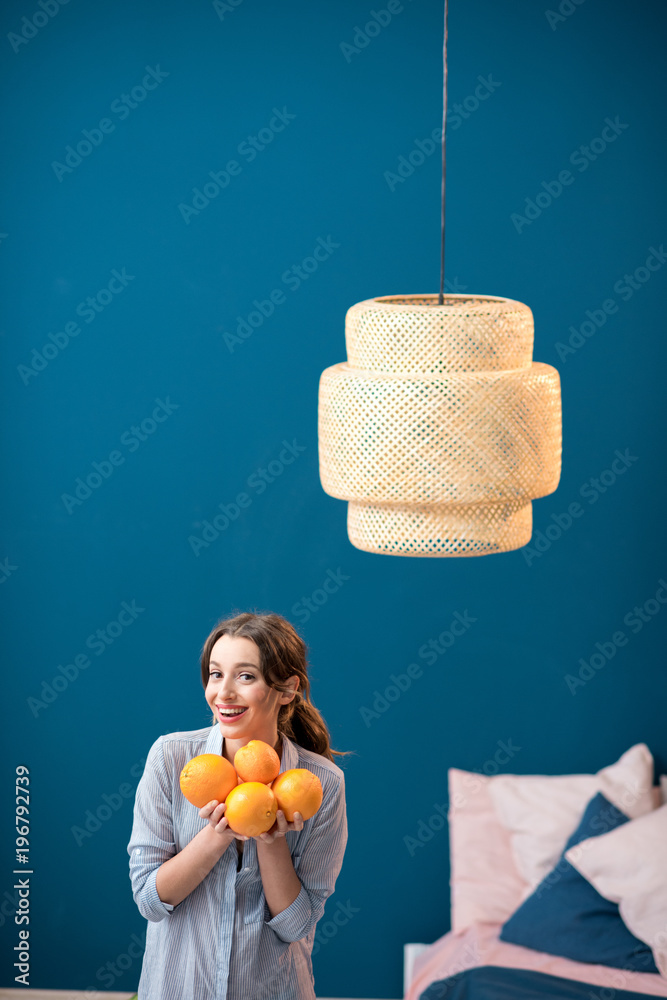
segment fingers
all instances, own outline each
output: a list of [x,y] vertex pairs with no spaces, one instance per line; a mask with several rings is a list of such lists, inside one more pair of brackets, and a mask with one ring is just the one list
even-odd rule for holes
[[228,823],[224,815],[225,811],[225,803],[217,800],[212,800],[201,808],[199,814],[202,819],[208,819],[210,825],[219,833],[223,833],[228,826]]
[[277,810],[274,826],[268,831],[258,836],[257,839],[267,843],[273,842],[277,837],[284,836],[287,832],[294,831],[300,832],[303,828],[304,822],[301,814],[297,812],[294,813],[293,822],[288,822],[282,810]]
[[236,839],[244,841],[249,839],[247,836],[238,834],[231,830],[227,819],[224,814],[225,812],[225,802],[218,802],[218,800],[212,800],[199,810],[200,818],[209,820],[210,825],[214,828],[217,833],[223,834],[228,828]]
[[[298,812],[293,813],[293,819],[291,823],[287,823],[285,819],[285,831],[289,830],[300,831],[303,829],[303,822],[302,815]],[[279,811],[279,815],[281,815],[284,819],[284,814]]]
[[276,816],[277,832],[283,834],[289,831],[301,831],[303,828],[303,820],[301,815],[299,812],[295,812],[291,823],[287,821],[284,813],[282,810],[278,810]]
[[208,819],[218,804],[218,800],[212,800],[200,809],[199,814],[200,818],[204,819]]
[[224,814],[225,812],[225,803],[221,802],[216,806],[211,815],[210,821],[216,831],[217,832],[222,833],[228,825],[228,822]]

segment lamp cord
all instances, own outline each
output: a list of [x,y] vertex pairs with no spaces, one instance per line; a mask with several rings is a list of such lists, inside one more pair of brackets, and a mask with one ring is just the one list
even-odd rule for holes
[[440,286],[438,304],[442,306],[444,299],[445,240],[445,189],[446,167],[446,129],[447,107],[447,26],[448,0],[444,0],[444,33],[443,56],[443,106],[442,129],[442,170],[441,193],[441,253]]

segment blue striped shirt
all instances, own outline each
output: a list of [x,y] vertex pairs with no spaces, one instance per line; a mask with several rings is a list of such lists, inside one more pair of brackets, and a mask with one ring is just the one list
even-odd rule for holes
[[316,927],[341,869],[347,838],[344,772],[322,755],[306,750],[282,734],[281,771],[304,767],[316,773],[323,786],[323,802],[318,812],[297,831],[287,831],[286,838],[301,889],[293,903],[272,918],[266,902],[254,838],[243,842],[242,865],[240,871],[236,838],[199,885],[175,907],[160,900],[156,888],[156,872],[163,863],[185,847],[207,823],[180,792],[180,771],[191,758],[203,753],[222,754],[223,738],[218,723],[207,729],[162,735],[151,747],[136,793],[133,827],[128,848],[132,894],[141,914],[149,921],[138,995],[141,1000],[315,1000],[311,955]]

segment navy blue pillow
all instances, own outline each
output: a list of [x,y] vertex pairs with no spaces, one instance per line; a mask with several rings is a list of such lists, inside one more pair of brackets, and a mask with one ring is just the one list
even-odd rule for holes
[[643,972],[658,973],[650,947],[631,934],[620,916],[618,905],[604,898],[564,857],[565,851],[591,836],[601,835],[627,822],[629,818],[608,801],[600,792],[588,804],[578,827],[571,836],[558,863],[553,870],[505,923],[500,934],[500,940],[574,960]]

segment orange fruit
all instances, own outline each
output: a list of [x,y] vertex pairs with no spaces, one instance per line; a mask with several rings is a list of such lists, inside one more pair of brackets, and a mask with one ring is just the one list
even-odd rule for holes
[[234,767],[244,782],[261,782],[269,785],[279,774],[281,761],[275,749],[268,744],[260,740],[250,740],[249,743],[239,749],[234,756]]
[[226,758],[216,754],[203,754],[195,757],[188,762],[182,770],[180,777],[180,788],[187,801],[200,808],[215,798],[220,802],[225,801],[230,791],[237,783],[237,774],[233,766]]
[[283,811],[288,822],[294,822],[294,812],[299,812],[304,821],[310,818],[317,812],[321,805],[323,796],[323,792],[320,780],[313,772],[303,768],[288,769],[280,775],[273,781],[271,788],[277,800],[278,808]]
[[225,801],[225,816],[231,829],[236,833],[250,837],[254,837],[268,831],[274,824],[276,816],[277,804],[276,799],[270,787],[266,783],[252,781],[236,785],[229,793]]

